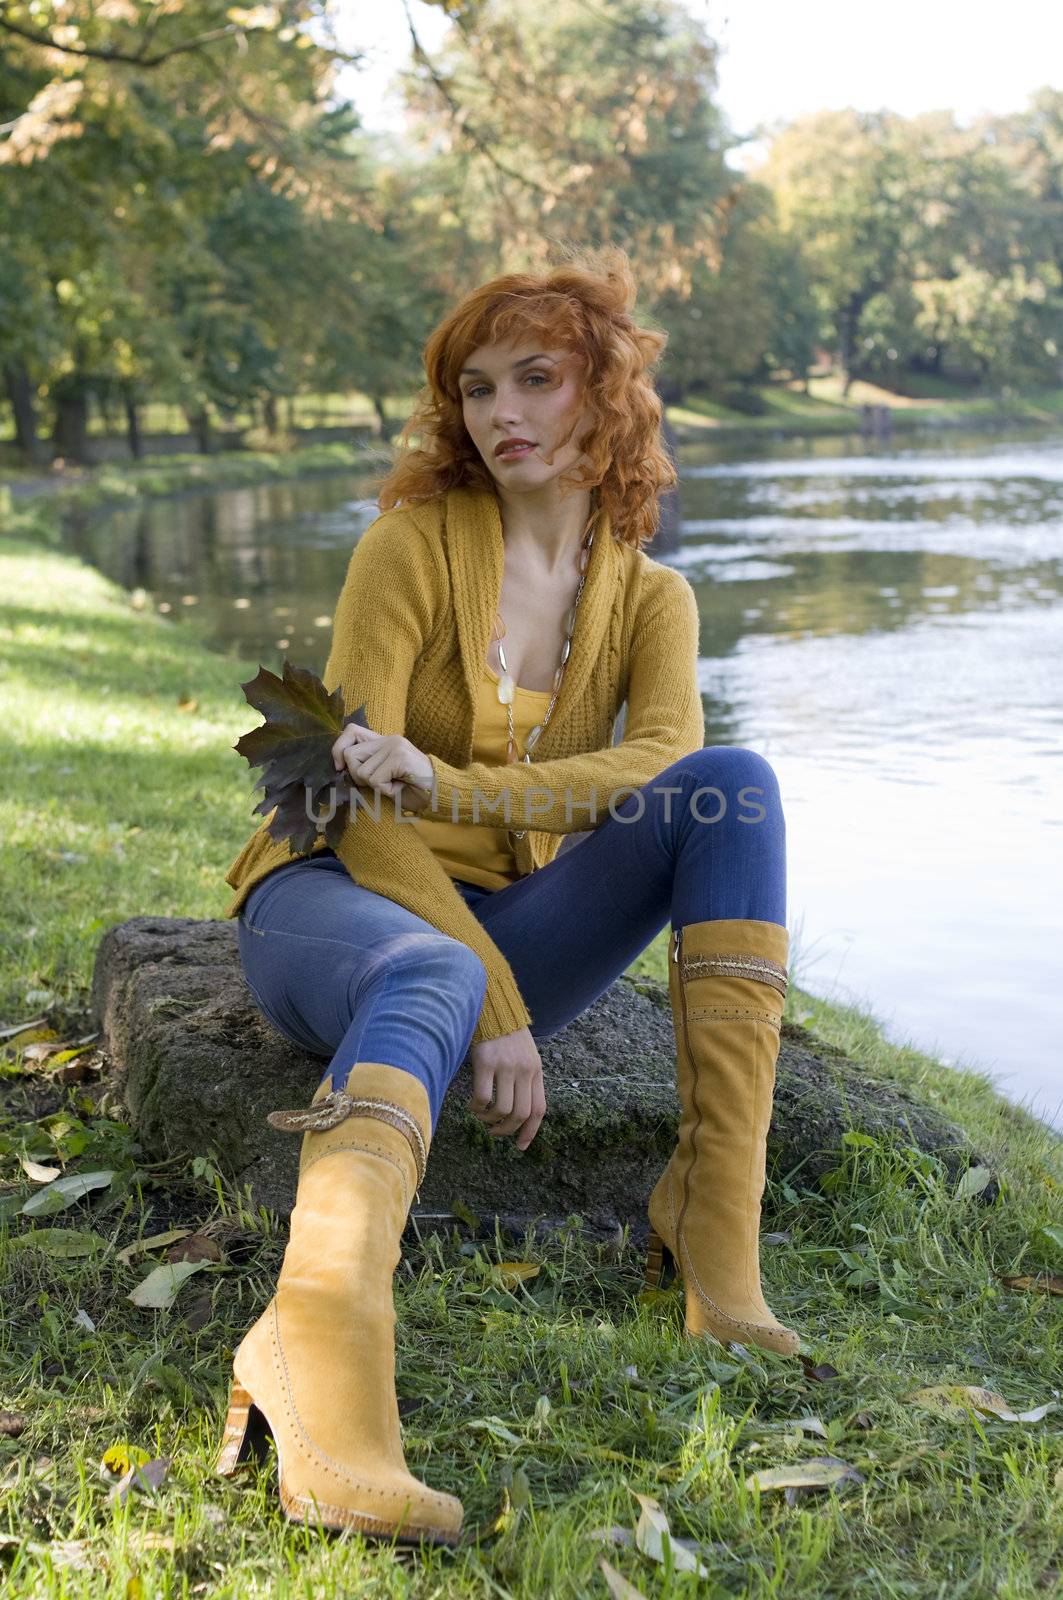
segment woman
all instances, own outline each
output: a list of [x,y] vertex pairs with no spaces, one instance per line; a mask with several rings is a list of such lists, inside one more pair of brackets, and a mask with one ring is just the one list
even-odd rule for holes
[[[287,1513],[392,1536],[454,1542],[462,1522],[461,1502],[420,1484],[405,1468],[395,1394],[392,1276],[447,1084],[470,1053],[476,1116],[527,1150],[547,1109],[537,1044],[589,1007],[671,919],[669,974],[682,1110],[676,1147],[649,1200],[651,1282],[671,1263],[683,1276],[688,1332],[795,1352],[799,1336],[776,1320],[760,1292],[758,1238],[765,1151],[786,982],[784,823],[774,771],[751,749],[703,745],[696,600],[687,579],[643,553],[674,471],[659,442],[661,407],[651,379],[666,337],[633,321],[634,282],[624,253],[611,249],[538,275],[508,274],[472,291],[434,331],[423,350],[427,380],[380,494],[381,514],[357,543],[340,598],[324,684],[367,717],[335,740],[333,761],[356,782],[358,800],[335,852],[319,843],[296,859],[261,826],[229,870],[245,975],[261,1010],[297,1043],[330,1059],[311,1109],[270,1118],[304,1134],[297,1199],[276,1295],[235,1352],[232,1404],[219,1469],[229,1474],[268,1426],[278,1447],[281,1501]],[[627,704],[625,738],[612,743],[618,711]],[[586,835],[562,852],[565,834]]]

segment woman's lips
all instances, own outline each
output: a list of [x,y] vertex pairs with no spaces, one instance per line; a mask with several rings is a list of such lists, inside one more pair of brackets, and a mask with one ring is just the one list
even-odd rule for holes
[[499,453],[496,459],[503,460],[513,457],[526,454],[535,448],[533,443],[509,448]]

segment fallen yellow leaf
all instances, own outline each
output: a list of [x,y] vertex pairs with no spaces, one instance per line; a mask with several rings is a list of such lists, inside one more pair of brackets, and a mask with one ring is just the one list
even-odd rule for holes
[[108,1448],[100,1462],[101,1471],[104,1475],[122,1477],[134,1467],[143,1466],[151,1459],[149,1452],[126,1441],[121,1441]]

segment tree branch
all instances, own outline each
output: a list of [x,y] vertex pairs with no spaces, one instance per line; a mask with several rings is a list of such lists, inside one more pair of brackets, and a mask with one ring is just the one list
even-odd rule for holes
[[440,95],[449,109],[454,126],[499,173],[544,197],[556,200],[561,199],[561,192],[535,181],[526,174],[512,168],[498,158],[488,142],[462,114],[462,109],[455,102],[446,83],[440,76],[420,42],[406,0],[402,0],[412,44],[414,59],[424,65]]
[[146,54],[144,48],[135,53],[112,48],[104,49],[84,45],[60,44],[48,35],[12,22],[0,12],[0,29],[45,48],[76,57],[129,64],[148,68],[157,66],[176,55],[199,49],[205,44],[246,31],[242,25],[233,23],[194,37],[151,55]]
[[[150,33],[146,37],[140,51],[130,52],[115,48],[96,48],[84,45],[60,44],[49,35],[13,22],[0,11],[0,29],[44,48],[76,57],[132,65],[144,68],[153,68],[180,54],[196,51],[218,40],[252,32],[268,32],[268,29],[248,29],[244,24],[232,23],[149,54]],[[322,53],[348,64],[356,65],[364,59],[364,52],[349,53],[329,46],[317,46]]]

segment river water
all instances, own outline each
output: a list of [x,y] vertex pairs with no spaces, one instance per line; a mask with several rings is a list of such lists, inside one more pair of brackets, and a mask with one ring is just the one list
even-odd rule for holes
[[[766,755],[778,773],[786,811],[792,976],[813,994],[869,1006],[892,1039],[988,1074],[1009,1097],[1063,1129],[1063,502],[1063,437],[949,434],[913,441],[812,440],[686,447],[682,457],[682,538],[667,560],[684,571],[699,596],[706,743],[746,744]],[[128,588],[141,587],[173,617],[198,615],[216,645],[279,671],[282,658],[322,671],[334,608],[352,544],[376,514],[371,479],[343,475],[182,496],[110,515],[71,535],[78,551]]]

